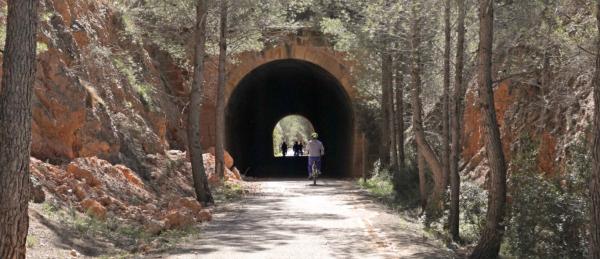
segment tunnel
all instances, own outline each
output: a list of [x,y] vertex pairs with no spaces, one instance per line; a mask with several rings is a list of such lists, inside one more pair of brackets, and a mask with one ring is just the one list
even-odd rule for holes
[[235,160],[235,165],[241,172],[253,177],[306,177],[307,157],[275,157],[273,149],[273,130],[277,123],[283,118],[289,115],[301,115],[308,119],[313,125],[325,147],[325,155],[322,162],[323,176],[337,178],[347,177],[351,175],[354,120],[351,100],[340,82],[330,73],[318,65],[305,61],[293,59],[284,59],[270,62],[257,67],[242,78],[229,97],[226,109],[226,147]]

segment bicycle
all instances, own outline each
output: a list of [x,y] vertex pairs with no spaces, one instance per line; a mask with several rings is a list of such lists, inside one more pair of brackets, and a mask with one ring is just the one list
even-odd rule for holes
[[313,185],[317,186],[316,185],[317,178],[321,173],[317,165],[316,161],[313,161],[311,168],[312,168],[311,178],[313,179]]

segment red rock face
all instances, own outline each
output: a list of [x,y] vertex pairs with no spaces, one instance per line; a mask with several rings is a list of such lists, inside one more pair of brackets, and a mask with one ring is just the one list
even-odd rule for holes
[[[467,166],[467,172],[470,172],[473,178],[483,178],[487,172],[487,168],[478,168],[485,159],[486,161],[485,152],[482,152],[485,144],[483,137],[486,133],[482,123],[482,111],[478,103],[475,90],[467,93],[464,115],[463,134],[463,159],[470,162]],[[494,94],[497,120],[501,130],[503,148],[508,161],[510,158],[510,144],[513,137],[511,132],[506,130],[505,114],[514,100],[510,93],[509,86],[509,82],[504,82],[495,88]]]
[[[566,160],[566,150],[571,143],[575,142],[580,135],[585,133],[586,126],[590,121],[591,108],[590,103],[591,96],[586,88],[585,77],[578,77],[570,87],[574,98],[566,100],[560,89],[553,89],[547,90],[546,96],[542,96],[539,88],[530,85],[507,81],[503,82],[496,87],[494,93],[497,117],[501,132],[503,146],[506,157],[509,163],[517,146],[516,142],[523,136],[527,136],[539,144],[537,158],[539,171],[544,174],[549,175],[560,173]],[[477,104],[476,91],[472,90],[467,93],[464,115],[463,136],[462,142],[463,148],[463,161],[465,165],[463,172],[473,179],[478,179],[482,182],[488,172],[483,139],[483,133],[481,111]]]
[[186,114],[182,113],[186,100],[169,98],[169,94],[185,96],[188,92],[186,73],[176,65],[172,59],[153,46],[145,46],[127,36],[120,15],[106,1],[44,0],[40,9],[41,18],[39,42],[47,46],[47,50],[41,51],[38,56],[38,69],[34,91],[32,134],[32,155],[40,159],[63,163],[79,157],[89,157],[96,156],[116,162],[124,163],[137,171],[143,168],[142,160],[146,154],[162,153],[172,147],[184,149],[186,145],[185,129]]

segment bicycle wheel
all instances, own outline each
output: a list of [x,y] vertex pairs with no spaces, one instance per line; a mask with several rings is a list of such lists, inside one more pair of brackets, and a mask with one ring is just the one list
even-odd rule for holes
[[312,173],[311,173],[313,180],[313,185],[316,185],[316,181],[319,174],[319,172],[317,164],[314,160],[313,162],[312,167]]

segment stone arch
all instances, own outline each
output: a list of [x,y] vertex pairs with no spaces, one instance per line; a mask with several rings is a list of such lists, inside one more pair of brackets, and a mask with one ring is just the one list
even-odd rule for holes
[[245,76],[257,68],[263,65],[277,60],[292,59],[304,61],[317,65],[332,74],[340,83],[350,98],[356,97],[355,82],[352,75],[354,68],[354,64],[350,61],[346,59],[346,55],[340,52],[334,51],[332,47],[322,41],[322,36],[316,33],[308,31],[302,31],[297,34],[288,36],[282,43],[259,52],[250,52],[244,53],[236,57],[237,64],[229,68],[228,78],[226,86],[226,95],[227,99]]
[[[364,140],[357,128],[356,116],[353,103],[357,95],[354,86],[355,81],[352,76],[354,66],[352,62],[347,60],[344,53],[337,52],[323,40],[323,36],[309,31],[300,31],[299,33],[285,37],[280,44],[268,47],[262,51],[245,53],[237,56],[235,64],[229,67],[225,93],[227,105],[226,120],[229,128],[231,114],[239,112],[230,112],[232,104],[237,105],[240,96],[233,96],[241,85],[248,85],[248,77],[260,69],[262,75],[267,74],[265,68],[274,64],[295,65],[300,66],[299,69],[311,69],[322,77],[332,78],[327,84],[336,86],[337,91],[342,92],[338,97],[347,100],[341,109],[345,109],[344,113],[337,113],[342,117],[348,116],[347,120],[341,119],[340,124],[348,127],[343,133],[349,142],[341,145],[349,152],[343,155],[331,157],[330,160],[343,160],[349,165],[342,167],[336,165],[329,168],[336,168],[333,175],[341,177],[358,176],[363,174],[363,167]],[[234,156],[238,155],[240,167],[249,167],[247,160],[253,161],[263,159],[262,157],[249,158],[242,154],[249,154],[248,150],[242,152],[238,149],[231,146],[233,132],[228,128],[226,136],[227,147]],[[314,112],[307,111],[307,114],[299,114],[314,120],[319,120],[314,118]],[[324,125],[322,117],[321,122],[317,121],[316,125]],[[340,143],[340,139],[334,140],[336,146]],[[269,116],[267,123],[274,123]],[[247,138],[263,138],[262,134],[260,137],[252,136]],[[263,105],[263,102],[256,102],[255,105]],[[348,172],[341,173],[340,167]],[[326,115],[330,119],[336,116]],[[267,161],[272,164],[278,161]],[[331,132],[327,132],[329,136],[331,140]],[[298,163],[295,168],[301,168]],[[239,168],[244,171],[249,168]],[[239,141],[238,137],[235,141]]]

